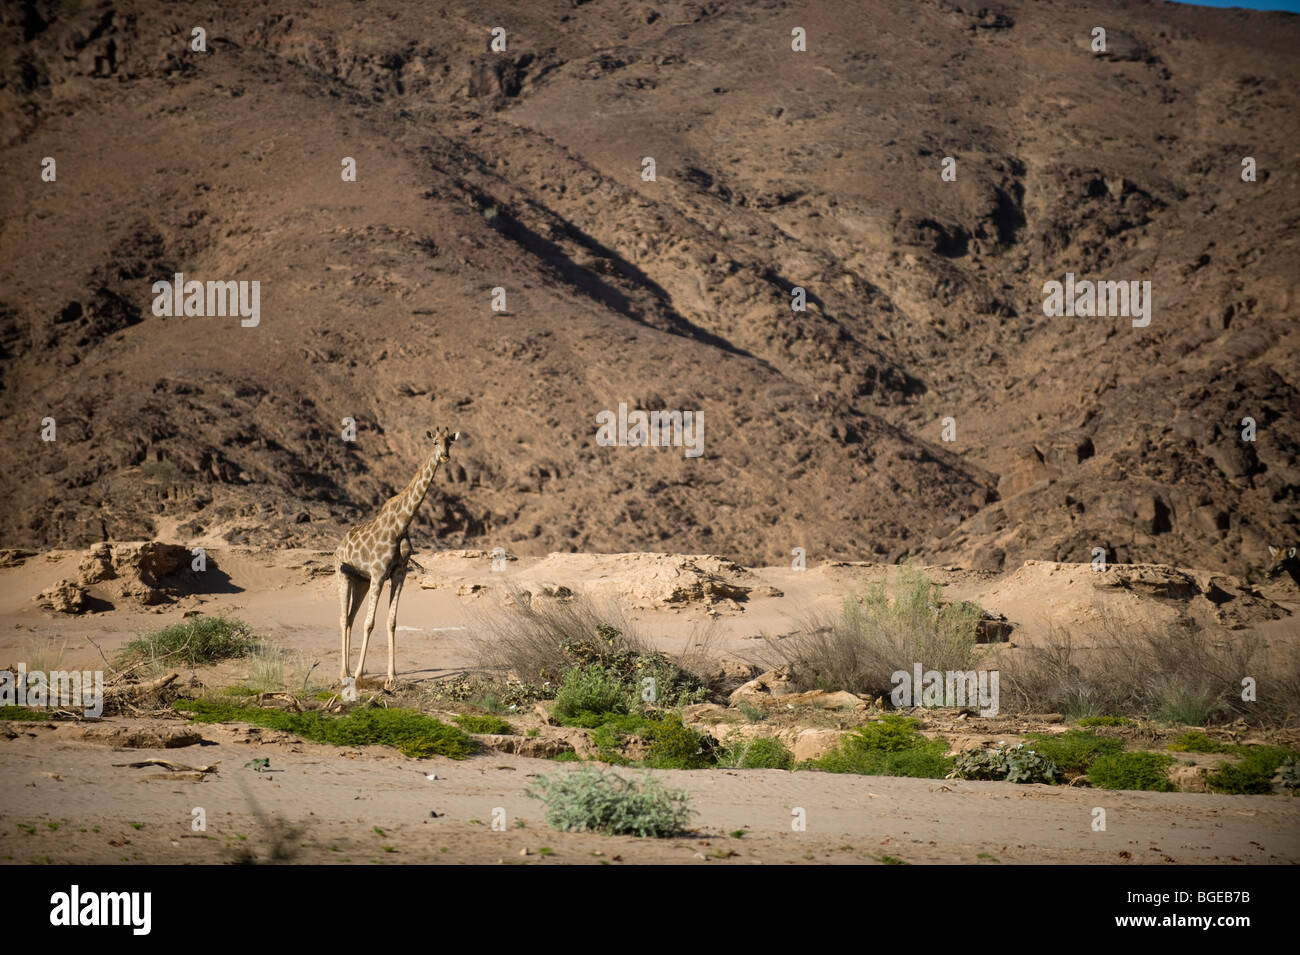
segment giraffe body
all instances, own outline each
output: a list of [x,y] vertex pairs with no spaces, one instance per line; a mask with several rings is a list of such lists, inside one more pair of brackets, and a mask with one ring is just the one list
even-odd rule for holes
[[354,528],[345,536],[334,556],[340,600],[341,649],[340,680],[347,678],[352,627],[364,599],[367,603],[359,661],[353,675],[357,680],[363,675],[365,658],[374,624],[380,593],[385,582],[391,584],[387,625],[388,645],[388,665],[385,687],[390,689],[395,681],[395,637],[398,602],[409,567],[412,550],[408,527],[425,497],[440,464],[449,460],[449,447],[460,435],[441,428],[427,435],[435,440],[433,452],[405,490],[385,503],[376,518]]

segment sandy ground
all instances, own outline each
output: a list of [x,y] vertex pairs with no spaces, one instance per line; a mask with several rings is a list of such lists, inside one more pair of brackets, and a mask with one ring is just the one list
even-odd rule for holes
[[[599,862],[866,863],[891,857],[912,863],[1300,863],[1300,802],[1278,798],[1091,791],[1058,787],[749,770],[655,771],[668,787],[687,790],[697,811],[691,836],[664,840],[562,833],[545,826],[541,804],[524,793],[537,774],[566,771],[547,762],[492,753],[463,761],[406,759],[394,753],[352,751],[295,742],[253,742],[240,728],[202,727],[207,744],[195,748],[126,752],[50,739],[51,731],[38,729],[4,744],[0,857],[9,862],[212,863],[238,861],[245,852],[267,862],[279,851],[290,862],[415,863],[595,863]],[[219,771],[200,783],[151,778],[161,771],[114,766],[151,757],[202,765],[220,761]],[[206,811],[206,832],[192,831],[195,807]],[[268,773],[243,767],[256,756],[270,759]],[[1106,831],[1092,831],[1098,808],[1105,810]],[[792,830],[798,808],[803,808],[807,831]]]
[[[535,776],[568,769],[546,761],[490,752],[464,760],[412,760],[382,746],[353,751],[305,743],[281,733],[238,725],[199,727],[203,744],[166,750],[120,749],[80,739],[78,724],[11,724],[0,746],[0,858],[7,862],[220,863],[251,857],[306,862],[740,863],[869,862],[895,858],[908,862],[1300,863],[1300,802],[1283,798],[1116,792],[1058,787],[761,771],[655,771],[667,786],[690,792],[694,831],[684,838],[659,840],[561,833],[545,825],[541,803],[524,795]],[[563,584],[648,605],[632,615],[664,648],[677,649],[712,620],[717,651],[743,657],[758,634],[789,631],[809,612],[833,609],[863,577],[886,572],[880,565],[737,569],[734,578],[771,595],[715,604],[712,616],[699,601],[677,610],[651,606],[656,592],[650,555],[566,555],[509,561],[505,572],[492,572],[490,558],[449,553],[422,557],[428,573],[408,584],[398,625],[399,678],[416,684],[457,672],[472,661],[467,637],[508,588]],[[321,661],[312,682],[328,683],[338,671],[337,600],[321,554],[297,550],[264,555],[233,549],[211,555],[230,579],[229,593],[189,595],[155,613],[138,607],[76,617],[39,610],[32,597],[60,578],[75,576],[80,553],[41,555],[0,571],[0,665],[45,655],[45,666],[95,666],[100,655],[88,638],[109,655],[137,632],[180,620],[188,609],[233,613],[306,661]],[[1033,586],[1022,578],[932,569],[952,596],[973,597],[1021,625],[1013,639],[1041,639],[1038,616],[1085,617],[1112,599],[1159,616],[1170,604],[1096,586],[1081,566],[1041,565]],[[118,765],[154,757],[218,770],[199,781],[169,778],[165,770]],[[1287,646],[1295,628],[1287,615],[1258,625]],[[241,679],[240,663],[199,674],[207,682]],[[379,631],[367,670],[382,673],[384,642]],[[205,811],[206,832],[192,830],[195,808]],[[248,765],[255,757],[270,758],[267,773]],[[1105,831],[1093,831],[1097,808],[1105,811]],[[109,725],[134,727],[142,721],[112,717]],[[806,831],[791,828],[802,808]]]

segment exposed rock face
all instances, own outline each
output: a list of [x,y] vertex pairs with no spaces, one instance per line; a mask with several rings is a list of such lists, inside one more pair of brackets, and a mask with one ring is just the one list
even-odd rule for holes
[[211,589],[213,580],[222,576],[213,559],[207,556],[204,576],[191,570],[192,554],[186,547],[157,541],[140,543],[100,543],[93,546],[80,562],[76,582],[64,580],[38,598],[42,605],[61,612],[81,613],[105,600],[104,607],[124,600],[148,607],[167,604],[184,595]]
[[59,613],[78,614],[85,612],[87,608],[87,594],[83,589],[73,582],[65,579],[38,595],[37,602],[42,607]]

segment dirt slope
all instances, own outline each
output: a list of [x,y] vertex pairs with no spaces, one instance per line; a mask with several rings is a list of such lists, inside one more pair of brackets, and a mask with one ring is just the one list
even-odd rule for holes
[[[0,42],[0,157],[17,173],[0,184],[0,353],[8,450],[0,541],[19,547],[149,538],[318,547],[408,481],[423,453],[426,428],[447,424],[467,435],[417,523],[418,545],[508,546],[514,552],[649,550],[724,554],[746,563],[787,563],[795,546],[816,558],[895,559],[911,552],[993,571],[1027,559],[1153,561],[1248,574],[1262,562],[1264,541],[1297,535],[1298,458],[1294,273],[1300,193],[1284,169],[1297,141],[1296,16],[1112,3],[913,4],[631,3],[320,4],[306,14],[268,14],[260,4],[114,3],[9,5]],[[261,324],[245,329],[236,317],[155,317],[151,284],[178,271],[188,279],[261,281]],[[1152,281],[1153,321],[1044,316],[1042,286],[1066,276]],[[597,447],[596,414],[627,407],[702,411],[706,450]],[[1089,31],[1107,28],[1108,54],[1088,50]],[[208,52],[188,51],[193,26],[206,26]],[[487,50],[492,26],[507,30],[507,53]],[[792,27],[807,29],[809,52],[790,52]],[[1257,159],[1258,182],[1241,182],[1241,157]],[[36,175],[44,156],[57,159],[57,182]],[[1238,439],[1243,416],[1259,423],[1253,444]],[[44,416],[57,419],[58,441],[39,440]],[[790,311],[794,287],[807,289],[808,311]],[[956,182],[939,178],[943,156],[957,159]],[[341,181],[342,158],[356,158],[357,182]],[[345,416],[358,423],[354,444],[339,437]],[[506,289],[507,311],[490,310],[495,287]],[[656,182],[641,180],[644,157],[656,160]]]

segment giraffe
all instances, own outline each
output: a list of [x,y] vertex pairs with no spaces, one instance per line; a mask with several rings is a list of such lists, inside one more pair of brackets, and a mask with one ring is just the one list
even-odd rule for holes
[[423,500],[440,464],[449,460],[449,446],[460,437],[460,432],[450,433],[443,427],[425,434],[435,442],[432,453],[405,489],[385,503],[376,518],[352,529],[344,538],[334,556],[341,608],[342,653],[340,667],[340,681],[348,676],[351,630],[363,597],[369,595],[359,662],[353,676],[360,680],[375,618],[379,595],[385,581],[390,581],[390,600],[387,625],[388,641],[388,666],[384,688],[391,689],[395,682],[394,647],[398,602],[411,559],[409,525]]
[[1285,569],[1299,586],[1300,584],[1300,559],[1297,559],[1297,547],[1276,547],[1271,545],[1267,548],[1272,561],[1265,573],[1265,578],[1270,580],[1276,577],[1279,571]]

